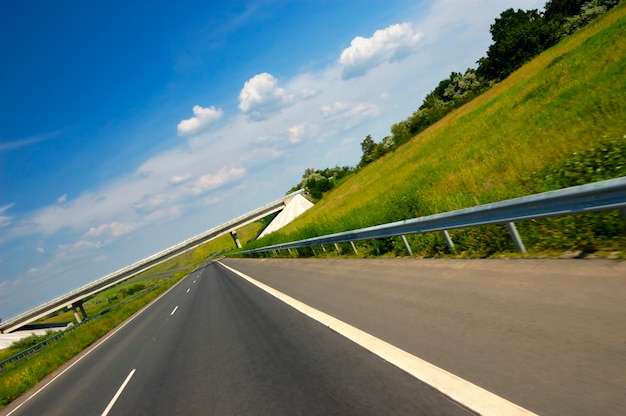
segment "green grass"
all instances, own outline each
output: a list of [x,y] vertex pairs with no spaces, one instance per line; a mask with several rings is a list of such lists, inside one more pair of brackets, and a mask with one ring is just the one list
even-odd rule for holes
[[33,387],[39,381],[111,330],[177,282],[182,276],[178,276],[165,282],[156,289],[143,296],[123,305],[109,313],[98,318],[88,321],[52,345],[29,357],[17,363],[8,365],[0,374],[0,408],[5,406],[24,392]]
[[[294,240],[463,208],[531,194],[538,185],[529,181],[534,172],[564,164],[575,152],[588,151],[608,141],[625,142],[626,129],[626,4],[621,4],[597,21],[545,52],[482,95],[450,114],[397,150],[372,163],[327,195],[312,209],[282,230],[248,246],[248,248]],[[493,226],[455,232],[453,236],[463,256],[487,256],[515,250],[503,227]],[[447,250],[440,235],[410,237],[420,255],[446,254]],[[548,250],[541,241],[533,241],[530,250]],[[570,241],[556,245],[560,248],[581,248]],[[524,224],[522,237],[535,233]],[[607,245],[606,241],[595,241],[597,247]]]

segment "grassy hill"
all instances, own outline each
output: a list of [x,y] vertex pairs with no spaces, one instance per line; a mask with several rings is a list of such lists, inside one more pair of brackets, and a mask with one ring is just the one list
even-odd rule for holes
[[[626,143],[626,5],[622,3],[601,18],[537,57],[488,91],[413,138],[409,143],[369,165],[326,196],[312,209],[284,229],[248,246],[252,247],[288,241],[442,212],[521,196],[565,186],[625,175]],[[536,252],[571,250],[624,250],[626,225],[620,212],[527,222],[517,225],[529,250]],[[459,251],[466,255],[483,256],[515,250],[504,227],[492,226],[478,229],[456,231],[452,234]],[[420,255],[445,254],[447,249],[440,235],[410,236],[409,242]],[[385,251],[402,251],[397,240],[365,243],[372,249],[377,245]]]

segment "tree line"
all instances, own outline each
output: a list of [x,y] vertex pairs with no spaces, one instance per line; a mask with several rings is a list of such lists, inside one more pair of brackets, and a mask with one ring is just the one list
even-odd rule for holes
[[492,43],[488,48],[486,55],[478,60],[476,69],[468,68],[464,73],[452,72],[449,77],[443,80],[426,96],[418,109],[406,119],[392,125],[390,135],[377,142],[368,134],[361,143],[362,156],[356,167],[337,167],[320,170],[306,169],[299,184],[293,187],[289,192],[304,188],[314,201],[321,199],[324,193],[334,188],[348,176],[402,145],[455,109],[460,107],[490,88],[537,55],[554,45],[618,4],[621,0],[550,0],[545,3],[543,12],[537,9],[525,10],[510,8],[502,12],[490,27]]

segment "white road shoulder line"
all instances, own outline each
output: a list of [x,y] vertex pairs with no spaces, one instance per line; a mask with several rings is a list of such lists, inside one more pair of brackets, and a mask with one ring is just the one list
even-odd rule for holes
[[441,392],[458,403],[481,415],[508,416],[527,416],[536,414],[438,367],[342,321],[309,306],[256,280],[249,276],[222,263],[217,262],[222,266],[299,311],[312,318],[361,346]]
[[112,399],[104,411],[101,416],[107,416],[109,412],[110,411],[117,400],[136,371],[136,369],[133,369],[129,374]]

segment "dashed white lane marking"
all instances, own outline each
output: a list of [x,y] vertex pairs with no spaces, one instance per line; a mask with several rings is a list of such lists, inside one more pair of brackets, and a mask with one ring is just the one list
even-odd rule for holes
[[9,416],[16,412],[24,405],[53,383],[64,374],[72,369],[76,365],[103,344],[138,317],[151,306],[156,303],[183,281],[182,279],[165,292],[158,296],[158,297],[138,311],[124,322],[110,332],[96,344],[79,357],[40,388],[26,398],[8,413],[5,416]]
[[368,350],[427,384],[438,390],[456,402],[483,416],[499,416],[503,415],[512,416],[527,416],[536,414],[438,367],[342,321],[309,306],[256,280],[249,276],[222,263],[218,262],[222,266],[299,311],[312,318]]
[[112,408],[119,397],[134,374],[136,370],[137,369],[133,369],[126,378],[125,380],[116,393],[104,411],[101,416],[107,416],[109,412]]
[[170,315],[172,316],[172,315],[177,311],[178,307],[177,305],[173,310]]
[[186,290],[188,291],[185,293],[189,293],[190,292],[190,288]]

